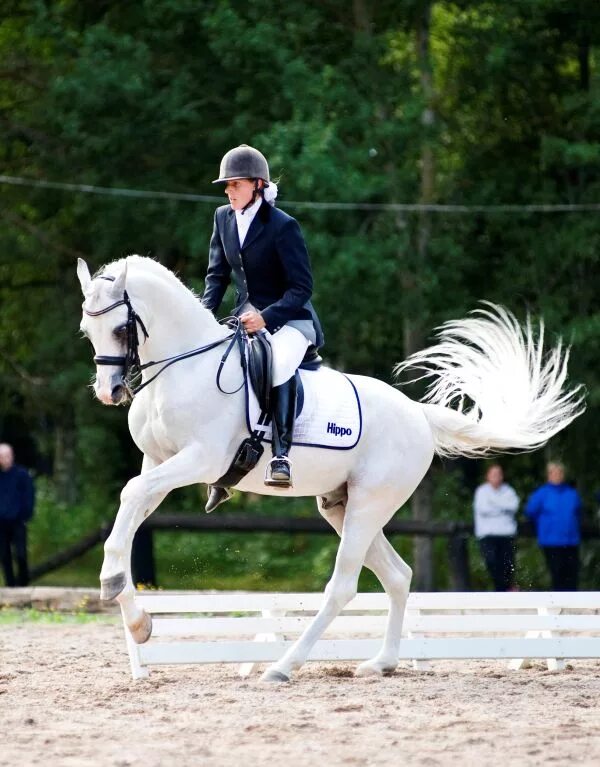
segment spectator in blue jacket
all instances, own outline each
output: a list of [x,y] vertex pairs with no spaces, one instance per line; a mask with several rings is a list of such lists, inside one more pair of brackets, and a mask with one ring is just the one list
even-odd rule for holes
[[552,462],[547,465],[547,474],[548,482],[536,490],[529,498],[525,510],[526,515],[535,525],[538,543],[544,554],[551,577],[552,591],[574,591],[578,589],[581,499],[576,489],[565,482],[565,469],[561,463]]
[[[4,575],[5,584],[10,587],[17,585],[24,586],[29,583],[29,576],[27,560],[27,548],[26,525],[33,515],[34,505],[34,489],[32,479],[25,468],[14,463],[14,449],[8,444],[0,444],[0,560]],[[17,578],[15,579],[13,567],[13,550],[17,568]]]

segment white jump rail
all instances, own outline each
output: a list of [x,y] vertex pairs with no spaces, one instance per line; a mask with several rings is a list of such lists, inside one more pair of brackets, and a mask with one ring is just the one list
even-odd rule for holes
[[[557,670],[563,667],[565,659],[600,658],[600,592],[454,593],[411,593],[408,602],[399,658],[412,661],[415,668],[426,668],[428,661],[439,659],[511,659],[510,668],[521,668],[531,659],[546,659],[549,669]],[[146,644],[136,645],[126,627],[125,632],[133,679],[146,677],[152,665],[212,663],[240,663],[242,675],[250,673],[254,663],[276,661],[304,628],[321,604],[323,596],[319,593],[200,593],[138,592],[135,601],[153,617],[153,634]],[[316,645],[308,659],[314,661],[345,661],[364,660],[374,656],[381,647],[389,602],[385,594],[363,593],[356,596]]]

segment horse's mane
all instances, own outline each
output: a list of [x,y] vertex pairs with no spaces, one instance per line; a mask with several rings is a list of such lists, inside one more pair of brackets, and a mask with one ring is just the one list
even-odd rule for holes
[[[137,273],[140,277],[144,274],[157,278],[171,287],[180,291],[180,299],[188,305],[191,310],[206,313],[212,317],[212,313],[204,306],[196,293],[188,287],[170,270],[154,259],[133,254],[106,264],[97,271],[93,279],[100,277],[116,277],[121,271],[126,261],[128,273],[134,278]],[[96,291],[99,283],[95,283]]]
[[179,278],[170,270],[154,259],[133,254],[123,258],[119,259],[103,266],[94,276],[94,278],[102,276],[116,276],[120,271],[124,262],[127,262],[128,271],[132,266],[134,270],[141,269],[152,273],[159,277],[184,288],[197,298],[193,290],[183,284]]

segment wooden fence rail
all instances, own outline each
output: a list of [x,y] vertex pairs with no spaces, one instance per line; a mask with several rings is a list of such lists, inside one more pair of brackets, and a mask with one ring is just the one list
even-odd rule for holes
[[[146,520],[136,535],[132,561],[135,582],[156,585],[156,577],[153,550],[153,534],[161,530],[209,532],[238,532],[243,533],[262,532],[296,534],[300,533],[336,535],[329,524],[320,517],[261,516],[244,513],[220,513],[208,514],[172,513],[167,512],[154,515]],[[473,532],[472,524],[460,521],[444,520],[426,522],[412,519],[394,519],[384,528],[387,535],[395,534],[412,536],[443,537],[447,539],[450,580],[450,587],[456,591],[465,591],[471,588],[468,554],[468,541]],[[112,524],[105,524],[73,544],[29,569],[32,581],[67,564],[106,540],[112,528]],[[600,531],[597,526],[587,525],[582,528],[583,540],[600,539]],[[534,531],[529,523],[519,525],[518,536],[523,537],[534,537]]]

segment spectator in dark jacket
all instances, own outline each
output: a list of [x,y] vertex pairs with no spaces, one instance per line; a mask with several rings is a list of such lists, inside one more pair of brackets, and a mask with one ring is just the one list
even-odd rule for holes
[[544,554],[551,577],[552,591],[574,591],[578,589],[581,499],[576,489],[565,482],[565,473],[564,466],[557,462],[552,462],[547,465],[547,474],[548,482],[539,488],[530,496],[525,509],[526,516],[531,519],[536,528],[538,543]]
[[[27,556],[26,524],[33,517],[34,501],[34,489],[32,480],[25,468],[15,464],[12,446],[0,443],[0,559],[4,575],[5,584],[10,587],[17,585],[23,586],[29,583]],[[13,567],[13,551],[17,567],[17,578],[15,579]]]

